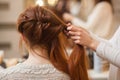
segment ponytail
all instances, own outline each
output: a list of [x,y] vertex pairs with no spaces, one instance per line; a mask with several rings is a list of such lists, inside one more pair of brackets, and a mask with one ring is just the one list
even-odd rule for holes
[[61,71],[65,72],[66,73],[70,76],[71,80],[89,80],[88,77],[87,70],[86,59],[85,50],[83,46],[79,45],[75,45],[74,49],[73,47],[73,52],[71,54],[69,58],[68,58],[67,54],[65,50],[65,45],[63,44],[64,42],[60,39],[64,39],[63,38],[62,36],[58,36],[61,38],[58,38],[53,41],[52,48],[50,54],[50,59],[52,63],[55,67]]
[[57,69],[66,73],[69,74],[68,71],[69,73],[68,68],[68,62],[67,55],[65,53],[65,49],[63,47],[64,44],[60,44],[63,42],[61,41],[63,40],[59,39],[62,38],[61,33],[60,35],[59,33],[60,37],[61,38],[58,38],[54,39],[54,40],[51,45],[52,45],[50,51],[50,59],[52,63]]
[[68,63],[69,72],[71,79],[72,80],[89,80],[88,77],[87,70],[87,66],[86,59],[85,50],[83,46],[79,45],[75,45],[75,46],[71,55],[70,56]]

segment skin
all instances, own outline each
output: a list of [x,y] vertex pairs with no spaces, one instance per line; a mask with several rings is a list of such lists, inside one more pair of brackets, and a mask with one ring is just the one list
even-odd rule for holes
[[4,54],[0,54],[0,65],[3,61]]
[[92,37],[89,32],[85,29],[80,27],[77,27],[73,25],[68,25],[68,28],[67,26],[68,33],[67,33],[72,40],[77,44],[85,46],[90,48],[95,51],[96,51],[97,47],[98,46],[100,42],[93,38]]
[[50,64],[50,62],[48,58],[48,55],[46,54],[48,54],[46,50],[40,47],[36,46],[34,49],[34,51],[29,48],[30,47],[28,43],[26,38],[21,34],[20,34],[23,41],[25,45],[27,50],[28,50],[29,54],[29,55],[28,59],[23,63],[29,64],[27,63],[36,64],[34,65],[39,64]]

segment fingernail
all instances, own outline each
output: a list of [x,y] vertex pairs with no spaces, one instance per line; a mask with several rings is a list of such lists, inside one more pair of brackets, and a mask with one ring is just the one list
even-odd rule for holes
[[81,41],[78,40],[73,41],[77,44]]
[[67,26],[71,26],[71,24],[72,23],[68,22]]
[[69,35],[71,32],[72,31],[68,31]]
[[80,39],[79,35],[77,38],[78,39]]
[[67,30],[71,30],[73,28],[71,26],[67,28]]

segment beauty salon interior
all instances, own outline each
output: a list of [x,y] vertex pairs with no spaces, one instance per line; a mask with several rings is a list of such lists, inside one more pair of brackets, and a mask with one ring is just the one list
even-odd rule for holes
[[[74,25],[78,27],[82,27],[96,34],[96,35],[106,39],[109,40],[117,29],[120,24],[120,0],[0,0],[0,70],[9,68],[23,62],[27,60],[29,56],[28,50],[25,47],[27,46],[24,46],[24,42],[21,42],[21,35],[17,30],[17,21],[20,14],[22,12],[27,8],[31,6],[36,6],[34,5],[43,6],[49,6],[53,7],[60,13],[58,17],[60,16],[61,20],[66,23],[66,26],[69,23]],[[87,59],[86,60],[88,64],[88,69],[87,69],[90,80],[108,80],[110,64],[109,61],[106,60],[96,55],[96,51],[94,51],[91,49],[84,46],[86,57],[87,55]],[[73,48],[75,44],[73,40],[68,39],[68,42],[65,41],[66,44],[65,49],[69,56],[71,55]],[[31,80],[35,80],[33,79],[28,79]],[[23,44],[22,46],[21,48],[21,44]],[[38,79],[41,80],[43,79]],[[69,43],[70,41],[70,45]]]

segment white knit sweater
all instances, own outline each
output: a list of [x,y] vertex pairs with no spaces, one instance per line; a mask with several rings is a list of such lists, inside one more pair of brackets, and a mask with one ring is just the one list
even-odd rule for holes
[[70,77],[66,74],[62,72],[61,72],[56,69],[50,64],[38,65],[40,66],[36,65],[30,65],[22,63],[20,63],[15,66],[8,68],[9,69],[0,70],[0,80],[70,80]]
[[100,42],[100,44],[98,46],[96,51],[98,56],[101,56],[99,57],[103,58],[107,60],[111,63],[110,67],[110,71],[109,80],[120,80],[120,26],[117,31],[115,33],[113,37],[108,41],[95,36],[92,36],[95,38],[99,40]]

